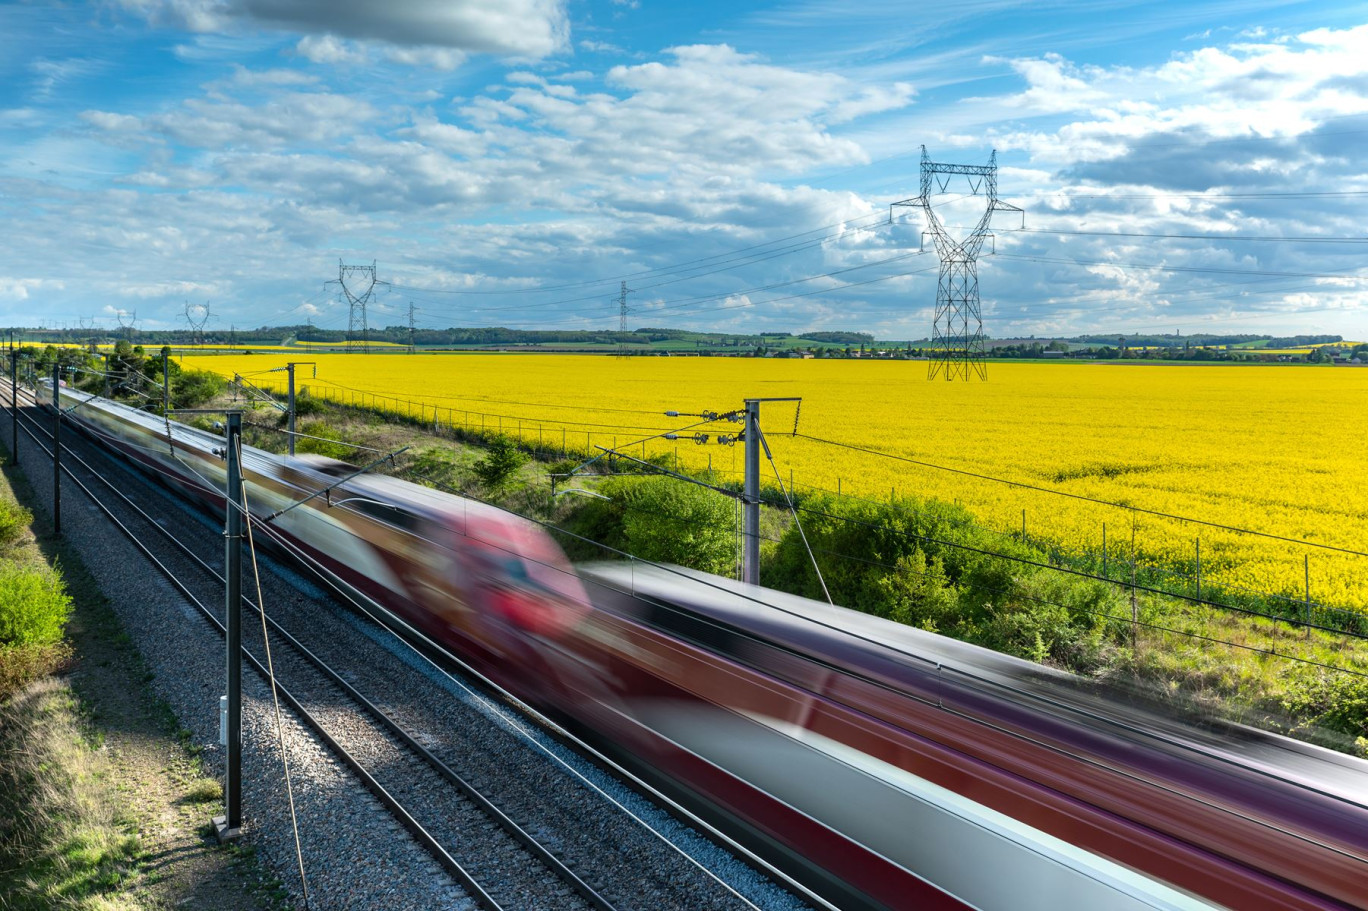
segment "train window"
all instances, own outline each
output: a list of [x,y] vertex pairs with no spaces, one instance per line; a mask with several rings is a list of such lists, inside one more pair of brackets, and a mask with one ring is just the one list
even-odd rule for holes
[[645,623],[655,628],[692,642],[711,651],[738,659],[742,657],[747,638],[729,628],[691,613],[676,606],[646,598],[640,599],[650,607],[641,617]]
[[344,497],[345,505],[364,515],[416,534],[420,534],[423,521],[422,517],[397,506],[361,497]]
[[343,477],[353,474],[361,470],[356,466],[345,462],[324,458],[309,459],[307,463],[312,470],[331,477]]

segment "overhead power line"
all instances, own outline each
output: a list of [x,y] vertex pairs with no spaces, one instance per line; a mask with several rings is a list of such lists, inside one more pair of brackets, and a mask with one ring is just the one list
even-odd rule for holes
[[1082,260],[1070,258],[1039,256],[1023,254],[999,253],[1000,257],[1047,263],[1093,266],[1108,266],[1169,272],[1263,276],[1263,277],[1317,279],[1339,279],[1360,280],[1368,277],[1341,273],[1288,272],[1280,271],[1168,265],[1127,263],[1107,260]]
[[1368,196],[1368,190],[1364,191],[1307,191],[1229,193],[1199,193],[1095,194],[1062,193],[1046,194],[1042,198],[1085,199],[1092,200],[1121,199],[1188,199],[1211,200],[1259,199],[1336,198],[1359,198]]
[[1337,244],[1368,245],[1368,236],[1326,236],[1304,235],[1298,236],[1174,233],[1063,230],[1038,228],[1023,228],[1013,233],[1038,234],[1062,236],[1118,237],[1154,239],[1187,239],[1191,240],[1278,243]]
[[[657,275],[669,275],[743,261],[748,264],[807,249],[847,234],[886,226],[886,217],[882,212],[878,212],[793,235],[696,259],[655,268],[635,271],[596,279],[530,288],[477,290],[465,289],[428,288],[398,284],[393,285],[396,289],[408,292],[459,295],[493,295],[530,294],[609,284],[629,279]],[[816,238],[809,238],[776,250],[763,249],[833,228],[842,229]],[[850,223],[875,219],[866,225],[847,227]],[[700,274],[704,275],[727,270],[718,269]]]

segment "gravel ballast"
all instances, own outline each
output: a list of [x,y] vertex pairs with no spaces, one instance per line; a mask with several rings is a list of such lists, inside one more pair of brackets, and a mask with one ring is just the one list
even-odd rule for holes
[[[509,709],[418,655],[383,629],[338,604],[302,574],[260,555],[264,601],[274,618],[512,818],[620,908],[801,908],[799,900]],[[285,747],[290,761],[312,908],[467,908],[475,904],[311,732],[286,710]],[[68,480],[63,491],[63,531],[97,577],[157,677],[157,688],[205,750],[206,762],[221,772],[217,706],[223,678],[223,642],[211,626]],[[313,714],[406,805],[412,801],[422,823],[508,907],[575,908],[584,903],[565,886],[550,886],[506,860],[508,836],[465,806],[466,800],[354,706],[339,704],[338,690],[274,636],[272,650],[279,676],[305,704],[331,706]],[[249,842],[257,847],[303,908],[269,688],[250,668],[244,672],[244,805]],[[81,452],[213,567],[222,562],[222,526],[126,469],[109,468],[70,430],[63,440]],[[223,610],[222,587],[149,531],[144,536],[162,561],[220,617]],[[51,498],[51,460],[26,436],[20,440],[21,463],[46,502]],[[261,655],[258,620],[244,614],[244,644]],[[96,490],[121,517],[134,511]]]

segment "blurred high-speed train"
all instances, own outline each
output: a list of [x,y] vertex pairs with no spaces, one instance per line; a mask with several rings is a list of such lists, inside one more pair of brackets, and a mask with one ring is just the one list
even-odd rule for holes
[[[557,545],[536,525],[470,500],[315,458],[279,456],[243,447],[250,510],[270,528],[358,594],[416,627],[519,696],[665,781],[840,906],[869,908],[1080,909],[1368,909],[1368,762],[1245,728],[1203,729],[1096,695],[1078,678],[878,618],[692,571],[628,561],[571,567]],[[63,388],[69,418],[91,434],[221,510],[225,475],[221,437]]]

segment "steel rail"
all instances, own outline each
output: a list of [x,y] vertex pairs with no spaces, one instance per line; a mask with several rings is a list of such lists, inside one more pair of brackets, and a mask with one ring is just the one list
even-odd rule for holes
[[[268,614],[266,620],[271,629],[312,666],[345,693],[407,748],[421,759],[440,776],[456,787],[505,832],[545,864],[551,873],[568,884],[592,905],[604,911],[616,911],[615,907],[465,779],[420,743],[401,725],[376,705]],[[67,447],[73,458],[108,487],[202,570],[221,585],[225,578],[183,542],[157,522],[102,475]],[[255,613],[261,609],[245,594],[240,601]],[[261,529],[263,520],[248,516]]]
[[[317,577],[340,600],[390,634],[458,686],[475,695],[470,685],[452,676],[451,671],[432,657],[437,655],[474,681],[496,700],[557,741],[606,768],[674,816],[704,833],[709,839],[741,857],[791,893],[825,911],[839,911],[838,906],[781,867],[643,777],[638,772],[530,706],[421,631],[365,598],[307,555],[283,539],[269,526],[258,523],[258,527]],[[621,811],[751,907],[755,905],[624,804],[609,795],[531,737],[530,733],[519,728],[519,732],[553,761],[561,765],[584,784],[617,806]],[[160,524],[150,520],[150,524],[165,533]]]
[[[351,698],[410,751],[462,793],[488,817],[547,867],[550,873],[567,884],[599,911],[616,911],[615,907],[474,787],[422,745],[398,723],[356,689],[269,615],[265,616],[270,627],[306,661]],[[417,838],[461,883],[472,891],[478,903],[494,911],[502,908],[436,840],[339,744],[322,727],[283,685],[279,685],[285,699],[307,722]],[[65,464],[62,471],[120,528],[189,601],[205,615],[222,636],[226,631],[224,625],[74,474]],[[68,454],[193,562],[221,585],[224,577],[66,445]],[[243,654],[264,678],[267,670],[244,645]],[[23,430],[47,453],[52,452],[26,425]],[[243,595],[242,604],[254,611],[260,610],[251,599]]]

